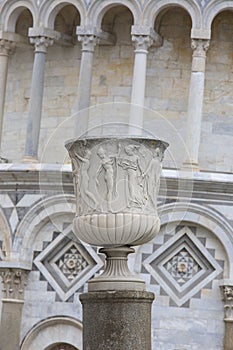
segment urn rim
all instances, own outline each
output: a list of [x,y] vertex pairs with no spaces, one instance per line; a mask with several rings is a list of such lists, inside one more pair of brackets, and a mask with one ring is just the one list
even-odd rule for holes
[[69,151],[72,146],[77,142],[95,141],[100,140],[100,141],[115,140],[124,140],[145,141],[149,141],[158,143],[163,146],[164,150],[164,151],[169,147],[169,143],[165,141],[158,139],[154,137],[142,135],[128,135],[125,134],[121,135],[102,135],[104,136],[98,135],[88,135],[76,138],[70,139],[65,142],[65,148]]

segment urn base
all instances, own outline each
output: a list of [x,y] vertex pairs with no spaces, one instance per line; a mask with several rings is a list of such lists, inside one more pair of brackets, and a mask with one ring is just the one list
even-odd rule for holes
[[101,291],[121,290],[142,291],[146,290],[145,282],[138,276],[133,274],[129,269],[127,264],[128,258],[128,254],[134,253],[134,249],[127,246],[122,247],[106,248],[100,248],[100,253],[103,253],[107,256],[106,261],[105,269],[103,273],[99,276],[94,278],[88,282],[88,292]]

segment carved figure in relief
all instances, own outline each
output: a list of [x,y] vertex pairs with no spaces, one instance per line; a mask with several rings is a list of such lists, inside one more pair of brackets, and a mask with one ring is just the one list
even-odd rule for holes
[[156,210],[157,208],[157,198],[159,190],[160,184],[160,177],[162,169],[161,160],[162,162],[162,155],[161,150],[157,147],[154,152],[153,157],[150,162],[145,172],[142,174],[143,178],[146,178],[146,187],[147,197],[150,201],[152,205]]
[[108,209],[110,211],[112,211],[111,204],[113,197],[117,195],[116,187],[117,169],[117,164],[116,160],[119,154],[121,147],[119,143],[118,146],[118,154],[114,155],[107,155],[105,150],[101,147],[98,149],[97,154],[101,160],[101,163],[97,171],[96,178],[96,185],[99,186],[98,176],[100,175],[101,171],[104,171],[105,175],[104,176],[105,184],[106,182],[107,193],[106,197]]
[[223,293],[224,297],[228,300],[233,300],[233,287],[231,286],[223,286]]
[[139,207],[141,208],[145,203],[145,197],[143,191],[143,187],[142,183],[139,179],[143,172],[139,162],[139,157],[136,153],[136,151],[141,147],[137,145],[130,144],[130,145],[125,146],[125,150],[126,156],[120,160],[118,164],[127,172],[127,183],[129,192],[128,205],[129,207],[136,206],[134,207]]
[[79,167],[77,159],[76,160],[74,156],[72,157],[71,158],[72,166],[73,170],[74,186],[75,197],[76,199],[76,205],[77,211],[80,215],[80,198],[79,181]]
[[84,157],[82,157],[78,154],[75,151],[75,155],[82,163],[80,170],[81,174],[78,186],[82,199],[85,200],[88,198],[92,201],[94,205],[94,209],[98,208],[99,206],[99,204],[96,199],[92,192],[89,189],[89,176],[88,172],[90,165],[91,150],[87,149],[85,151]]

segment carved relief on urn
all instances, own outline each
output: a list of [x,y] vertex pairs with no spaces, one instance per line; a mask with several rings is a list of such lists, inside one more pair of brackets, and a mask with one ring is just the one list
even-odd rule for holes
[[159,231],[160,223],[157,212],[157,199],[160,183],[161,166],[164,150],[169,146],[165,142],[147,138],[133,137],[109,138],[88,138],[71,141],[66,144],[72,163],[75,193],[76,197],[76,215],[74,221],[74,232],[79,239],[92,245],[101,246],[100,252],[107,256],[104,273],[88,282],[89,291],[112,290],[145,290],[145,282],[130,272],[127,265],[127,256],[135,250],[129,246],[141,245],[153,239]]
[[66,145],[72,161],[75,191],[77,202],[77,211],[74,223],[74,229],[79,238],[89,244],[101,246],[138,245],[151,240],[158,232],[160,224],[157,212],[157,197],[160,184],[161,164],[167,144],[161,141],[142,138],[92,138],[90,139],[70,141]]

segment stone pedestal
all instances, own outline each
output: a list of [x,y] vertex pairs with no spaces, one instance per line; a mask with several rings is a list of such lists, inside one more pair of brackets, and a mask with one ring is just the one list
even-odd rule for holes
[[117,137],[95,137],[71,140],[65,144],[71,158],[74,178],[74,186],[77,203],[73,229],[77,237],[83,241],[92,245],[101,246],[100,252],[106,255],[105,269],[101,275],[90,280],[88,284],[89,293],[80,296],[80,300],[83,306],[83,340],[83,350],[151,350],[151,306],[154,299],[153,293],[145,292],[145,282],[130,271],[127,265],[127,256],[135,250],[130,247],[143,244],[153,239],[159,233],[160,223],[157,211],[157,199],[160,182],[161,167],[164,151],[169,145],[163,141],[149,138],[121,136]]
[[92,292],[80,295],[80,300],[83,306],[83,325],[84,329],[83,338],[83,350],[151,350],[151,308],[154,297],[153,293],[142,291],[108,291],[104,292]]

